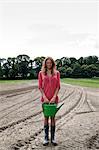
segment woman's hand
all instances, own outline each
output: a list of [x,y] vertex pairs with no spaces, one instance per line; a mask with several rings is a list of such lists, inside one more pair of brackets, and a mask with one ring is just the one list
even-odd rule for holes
[[44,103],[49,103],[49,101],[45,95],[46,94],[43,95]]
[[56,97],[57,96],[53,96],[51,100],[50,99],[50,103],[55,103]]

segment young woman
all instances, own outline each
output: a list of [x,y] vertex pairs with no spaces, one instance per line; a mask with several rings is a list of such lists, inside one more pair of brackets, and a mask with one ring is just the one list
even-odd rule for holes
[[[41,70],[38,75],[38,87],[41,93],[41,102],[44,103],[58,103],[59,99],[58,94],[60,87],[60,73],[57,69],[56,71],[56,65],[54,59],[50,57],[46,57],[44,61],[43,60],[43,64]],[[49,144],[49,117],[44,117],[44,126],[45,136],[43,145],[45,146]],[[51,142],[55,147],[57,144],[55,140],[55,117],[51,117]]]

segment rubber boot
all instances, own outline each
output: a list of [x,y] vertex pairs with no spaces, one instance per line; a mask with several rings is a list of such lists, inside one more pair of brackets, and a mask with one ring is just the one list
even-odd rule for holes
[[43,145],[46,146],[49,144],[49,125],[44,125],[44,129],[45,135]]
[[51,141],[52,145],[57,146],[58,145],[55,140],[55,124],[53,127],[51,124]]

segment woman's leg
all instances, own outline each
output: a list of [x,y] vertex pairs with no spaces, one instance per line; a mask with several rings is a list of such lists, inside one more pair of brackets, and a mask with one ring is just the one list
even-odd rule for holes
[[48,145],[49,141],[49,117],[45,117],[44,120],[44,128],[45,136],[43,145],[45,146]]
[[55,140],[55,117],[51,117],[51,142],[55,147],[57,144]]
[[55,126],[55,117],[51,117],[51,125],[54,126]]
[[44,125],[48,125],[49,123],[49,117],[44,117]]
[[[49,144],[49,117],[44,117],[44,132],[45,136],[44,134],[44,140],[43,145],[45,146]],[[44,112],[43,102],[42,104],[42,109]]]

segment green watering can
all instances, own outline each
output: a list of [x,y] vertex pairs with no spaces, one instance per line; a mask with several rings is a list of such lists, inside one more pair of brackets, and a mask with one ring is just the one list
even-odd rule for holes
[[64,105],[64,103],[63,103],[59,106],[58,107],[56,103],[44,103],[42,104],[44,116],[47,117],[54,117],[59,109],[63,106],[61,105]]

